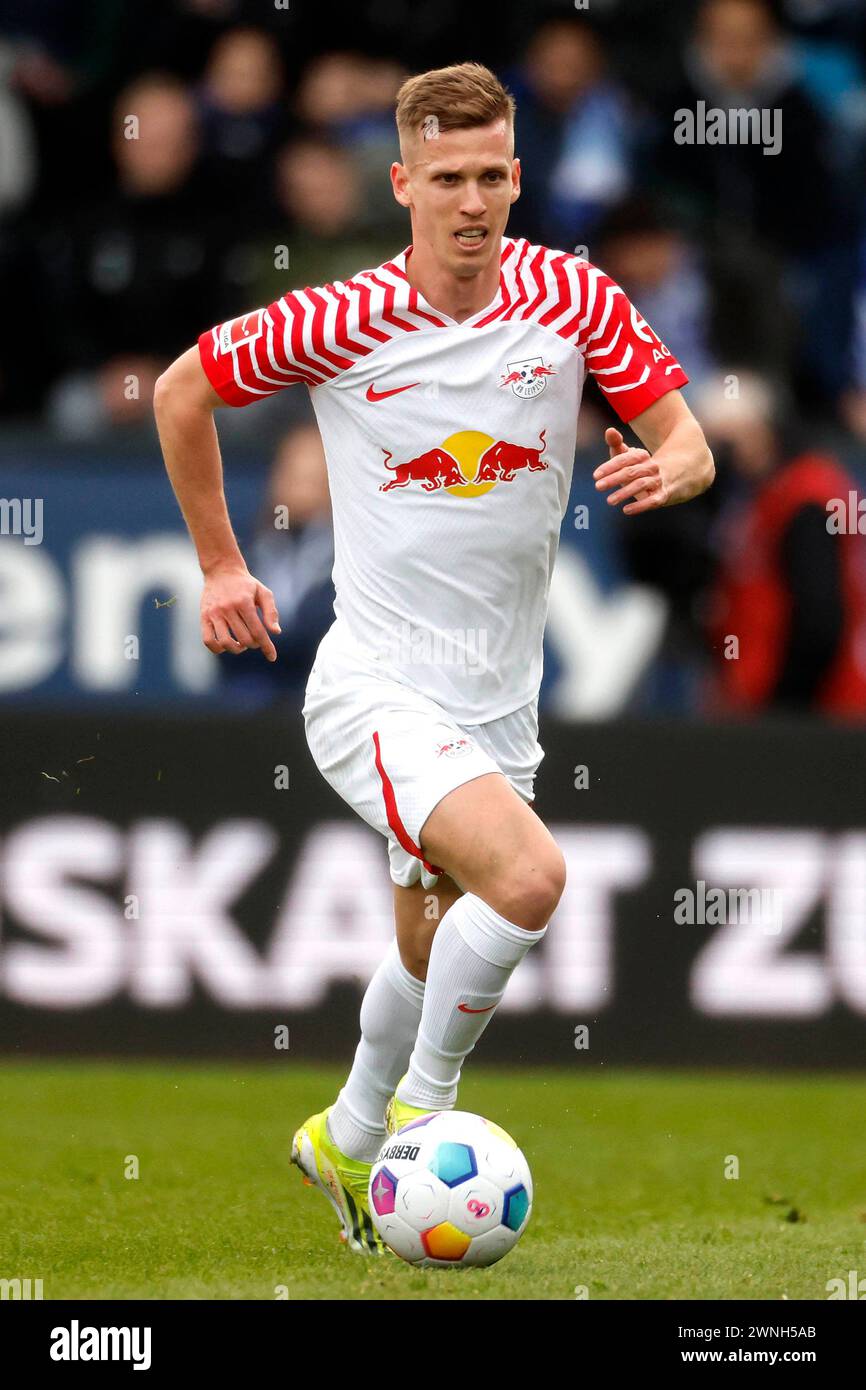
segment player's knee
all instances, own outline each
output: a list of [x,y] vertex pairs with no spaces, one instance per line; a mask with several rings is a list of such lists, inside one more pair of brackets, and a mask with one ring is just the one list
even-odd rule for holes
[[547,925],[558,904],[565,886],[566,870],[564,858],[557,846],[551,844],[545,852],[530,859],[518,859],[511,867],[502,886],[501,895],[502,905],[498,909],[509,921],[530,931],[538,931]]

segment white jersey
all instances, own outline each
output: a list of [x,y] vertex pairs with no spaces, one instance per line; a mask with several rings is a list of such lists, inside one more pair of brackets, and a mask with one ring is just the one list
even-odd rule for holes
[[321,288],[294,291],[272,304],[203,333],[198,343],[207,377],[228,405],[246,405],[297,382],[308,386],[323,441],[334,515],[336,620],[326,641],[351,654],[363,671],[378,671],[434,700],[461,723],[481,724],[508,714],[536,698],[542,674],[542,642],[551,576],[571,480],[578,413],[585,373],[590,371],[622,420],[629,420],[688,377],[622,292],[602,271],[573,255],[503,237],[499,288],[493,302],[460,324],[432,306],[409,283],[405,267],[411,247],[386,264]]

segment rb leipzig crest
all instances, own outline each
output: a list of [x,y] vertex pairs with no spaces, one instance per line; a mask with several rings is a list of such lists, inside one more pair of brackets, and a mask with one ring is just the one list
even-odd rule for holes
[[500,387],[510,386],[515,395],[524,399],[536,397],[545,389],[547,377],[556,373],[556,369],[548,364],[547,365],[540,356],[506,364],[506,371],[499,383]]

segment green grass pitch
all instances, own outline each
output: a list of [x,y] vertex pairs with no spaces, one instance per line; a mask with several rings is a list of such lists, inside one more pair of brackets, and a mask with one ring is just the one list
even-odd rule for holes
[[[848,1077],[677,1073],[564,1069],[500,1070],[467,1066],[459,1104],[503,1123],[527,1153],[535,1181],[535,1207],[527,1232],[512,1254],[491,1270],[414,1270],[392,1258],[365,1261],[340,1247],[331,1206],[286,1163],[295,1124],[333,1100],[344,1073],[331,1067],[27,1062],[0,1062],[0,1278],[42,1278],[44,1298],[348,1299],[574,1299],[583,1287],[589,1299],[825,1299],[827,1280],[866,1270],[866,1112],[863,1081]],[[739,1178],[725,1179],[727,1156],[738,1159]],[[138,1179],[124,1177],[130,1155],[139,1161]]]

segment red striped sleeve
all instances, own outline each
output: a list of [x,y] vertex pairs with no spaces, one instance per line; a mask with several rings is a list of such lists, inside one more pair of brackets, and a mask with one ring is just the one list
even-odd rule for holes
[[200,335],[198,343],[202,366],[213,388],[227,404],[235,406],[247,405],[295,384],[314,385],[334,373],[324,365],[320,368],[298,351],[302,336],[304,315],[310,312],[292,296],[219,325]]
[[629,300],[620,286],[588,262],[579,262],[577,269],[581,289],[579,310],[562,331],[574,340],[604,396],[624,422],[628,422],[665,394],[687,384],[688,377],[677,360]]

